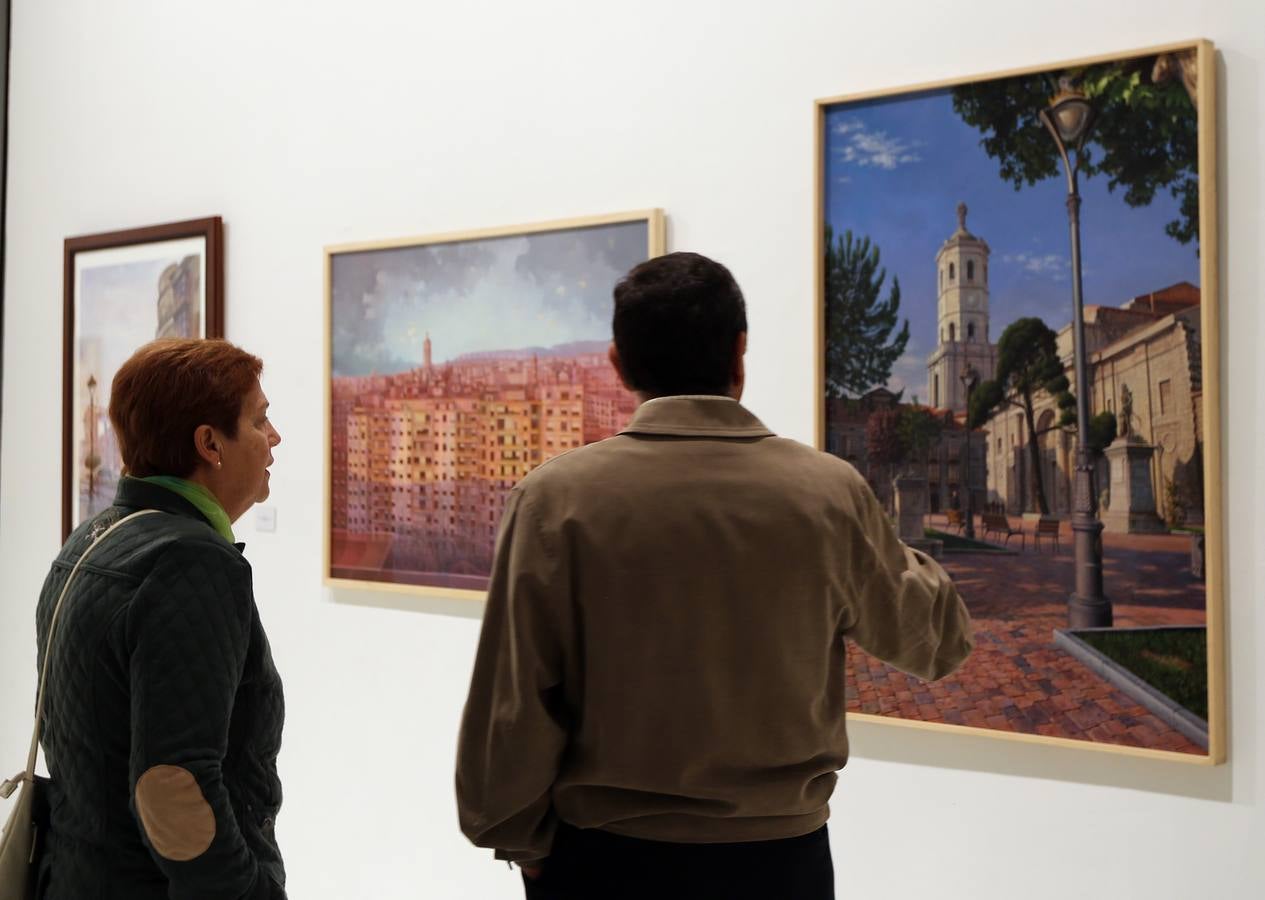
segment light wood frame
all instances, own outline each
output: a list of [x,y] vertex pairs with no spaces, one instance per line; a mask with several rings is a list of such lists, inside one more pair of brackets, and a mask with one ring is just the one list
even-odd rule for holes
[[332,503],[333,454],[332,415],[333,291],[332,274],[334,257],[344,254],[520,236],[638,222],[644,222],[647,227],[647,260],[664,254],[666,242],[665,216],[663,210],[655,208],[642,210],[403,238],[331,245],[324,248],[325,334],[324,342],[325,496],[324,506],[322,577],[324,585],[333,589],[368,591],[416,597],[445,598],[483,602],[487,591],[448,587],[417,585],[361,579],[331,577],[332,549]]
[[815,296],[815,435],[818,449],[826,447],[824,251],[825,197],[825,122],[827,110],[840,104],[895,97],[963,85],[1194,49],[1197,56],[1198,153],[1203,405],[1206,605],[1209,748],[1205,755],[1164,751],[1076,739],[1009,732],[971,726],[925,722],[876,714],[849,713],[850,719],[953,734],[989,735],[1015,742],[1061,746],[1207,766],[1227,761],[1226,678],[1224,608],[1225,561],[1222,462],[1222,416],[1218,217],[1219,195],[1217,156],[1218,121],[1215,48],[1209,40],[1194,40],[1065,61],[1057,61],[998,72],[824,98],[815,102],[815,206],[813,243]]
[[223,223],[220,216],[209,217],[68,238],[64,241],[63,264],[63,347],[62,538],[64,542],[74,528],[72,493],[77,487],[73,457],[73,410],[76,361],[75,279],[75,260],[77,253],[157,243],[200,237],[205,243],[205,315],[202,338],[220,338],[224,336],[224,268]]

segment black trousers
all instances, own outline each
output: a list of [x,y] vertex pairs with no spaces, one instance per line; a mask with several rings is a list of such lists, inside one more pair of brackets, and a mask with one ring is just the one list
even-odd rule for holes
[[804,836],[780,840],[721,844],[681,844],[636,839],[594,829],[582,830],[563,823],[559,827],[550,857],[542,863],[542,874],[534,880],[523,875],[527,900],[737,900],[834,900],[834,874],[826,826]]

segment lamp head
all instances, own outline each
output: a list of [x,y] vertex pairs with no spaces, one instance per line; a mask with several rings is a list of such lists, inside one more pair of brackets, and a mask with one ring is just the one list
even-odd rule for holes
[[1078,147],[1085,138],[1092,124],[1094,109],[1085,94],[1071,85],[1070,78],[1061,78],[1059,92],[1051,99],[1050,104],[1045,112],[1045,116],[1052,124],[1063,144],[1068,147]]

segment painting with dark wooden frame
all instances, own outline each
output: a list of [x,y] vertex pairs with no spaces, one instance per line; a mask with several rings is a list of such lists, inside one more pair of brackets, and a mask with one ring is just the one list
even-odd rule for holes
[[976,623],[976,650],[958,673],[925,685],[849,647],[848,714],[877,722],[1207,764],[1223,762],[1226,754],[1216,138],[1216,55],[1209,41],[1189,42],[820,100],[816,117],[817,440],[820,448],[850,461],[870,482],[906,542],[936,557],[954,579]]
[[143,343],[162,337],[222,337],[224,332],[223,287],[223,228],[220,216],[67,238],[64,245],[63,458],[62,525],[63,541],[78,523],[111,504],[122,461],[108,414],[110,384],[119,365]]

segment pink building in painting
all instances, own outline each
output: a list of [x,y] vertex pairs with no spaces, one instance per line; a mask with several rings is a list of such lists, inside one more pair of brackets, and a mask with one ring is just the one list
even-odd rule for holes
[[477,588],[485,585],[497,530],[509,489],[539,464],[563,452],[615,434],[635,410],[636,399],[622,387],[603,353],[545,356],[510,352],[469,356],[436,368],[431,361],[431,342],[426,337],[423,366],[397,375],[335,378],[332,385],[332,471],[331,566],[333,576]]

